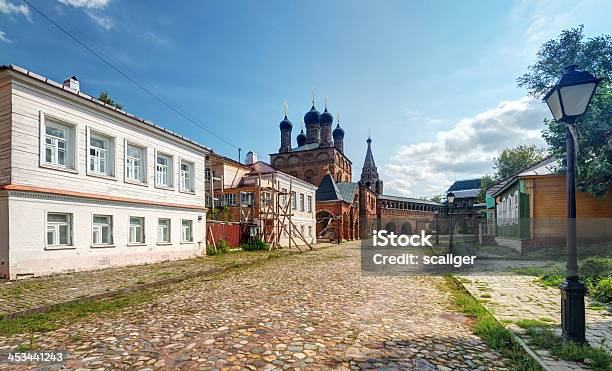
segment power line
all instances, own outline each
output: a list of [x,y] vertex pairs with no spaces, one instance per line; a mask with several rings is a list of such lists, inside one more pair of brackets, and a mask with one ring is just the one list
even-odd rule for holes
[[150,95],[158,101],[182,117],[208,133],[224,143],[238,150],[240,147],[226,140],[213,132],[209,129],[201,125],[196,121],[180,110],[164,100],[152,92],[146,87],[128,75],[95,51],[89,47],[87,45],[57,23],[43,12],[34,6],[27,0],[23,0],[27,5],[60,30],[80,45],[99,59],[109,67],[114,70],[135,85]]

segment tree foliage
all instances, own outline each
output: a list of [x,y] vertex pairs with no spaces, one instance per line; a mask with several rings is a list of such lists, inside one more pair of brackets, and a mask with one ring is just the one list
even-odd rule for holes
[[[577,186],[580,191],[589,192],[597,197],[603,197],[612,182],[612,83],[612,36],[602,35],[586,39],[583,33],[583,25],[579,27],[563,31],[558,37],[543,44],[538,52],[536,62],[528,68],[528,72],[517,79],[518,85],[525,88],[532,97],[540,98],[562,75],[566,66],[575,64],[581,69],[591,72],[597,77],[606,79],[598,87],[586,115],[575,123],[578,133]],[[565,125],[546,118],[543,136],[550,148],[550,152],[565,163]]]
[[478,201],[482,203],[486,201],[486,193],[489,188],[494,185],[496,181],[497,181],[495,177],[488,174],[487,174],[481,178],[481,186],[480,191],[478,197]]
[[119,109],[123,109],[123,105],[119,104],[119,103],[114,101],[109,95],[106,91],[102,91],[99,96],[98,99],[103,102],[107,104],[111,105]]
[[534,145],[520,145],[516,147],[504,149],[498,158],[494,158],[493,163],[496,170],[495,178],[498,180],[504,179],[515,174],[519,171],[536,163],[544,158],[544,151]]

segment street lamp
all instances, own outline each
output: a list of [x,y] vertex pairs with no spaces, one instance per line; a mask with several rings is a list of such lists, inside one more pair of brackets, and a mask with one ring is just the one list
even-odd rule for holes
[[586,342],[585,335],[585,317],[584,296],[586,292],[586,287],[579,280],[576,241],[576,211],[575,188],[575,154],[574,139],[572,134],[573,126],[577,119],[585,113],[597,86],[601,80],[597,78],[588,72],[577,70],[577,65],[567,66],[563,75],[545,96],[544,100],[548,106],[555,120],[566,124],[566,180],[567,202],[567,222],[566,243],[568,256],[566,266],[566,280],[559,285],[561,292],[561,310],[562,336],[564,340],[582,343]]
[[449,225],[450,230],[449,243],[449,253],[452,253],[454,248],[453,243],[453,222],[452,217],[453,205],[455,197],[455,195],[451,192],[449,192],[446,197],[449,207],[449,221],[450,227]]

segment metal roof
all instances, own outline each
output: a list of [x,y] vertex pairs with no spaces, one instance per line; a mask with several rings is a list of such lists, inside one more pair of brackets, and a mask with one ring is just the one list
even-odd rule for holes
[[350,182],[340,182],[336,184],[340,192],[343,199],[344,200],[350,203],[352,203],[358,191],[358,183]]
[[316,202],[327,201],[344,201],[340,192],[335,182],[330,174],[326,174],[322,180],[316,192]]

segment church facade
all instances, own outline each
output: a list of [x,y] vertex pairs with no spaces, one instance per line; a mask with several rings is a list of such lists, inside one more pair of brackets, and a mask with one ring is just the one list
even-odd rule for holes
[[317,110],[313,98],[312,107],[304,116],[306,134],[302,129],[295,139],[295,147],[292,142],[293,123],[289,119],[286,113],[279,125],[281,140],[279,152],[270,154],[270,163],[274,168],[318,186],[316,196],[317,238],[333,240],[339,237],[344,240],[350,240],[370,237],[373,231],[383,228],[398,233],[410,232],[422,229],[432,231],[437,213],[441,211],[443,205],[435,202],[417,199],[383,195],[383,182],[380,178],[372,151],[372,140],[368,136],[366,154],[359,182],[352,182],[352,161],[344,154],[344,142],[345,132],[338,122],[333,130],[334,118],[329,111],[326,103],[322,113]]

